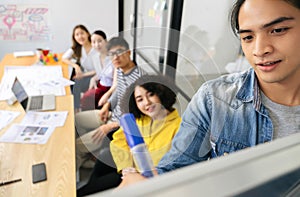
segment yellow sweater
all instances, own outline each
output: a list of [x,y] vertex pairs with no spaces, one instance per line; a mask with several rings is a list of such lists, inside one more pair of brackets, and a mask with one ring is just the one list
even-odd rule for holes
[[[151,119],[147,116],[143,116],[136,120],[139,129],[142,135],[147,146],[153,161],[154,165],[156,166],[165,153],[170,149],[173,138],[178,131],[181,119],[176,109],[165,118],[166,119],[160,120],[156,120],[151,123]],[[133,160],[128,144],[127,144],[125,135],[122,128],[121,128],[113,134],[113,139],[110,144],[110,148],[112,155],[117,167],[118,172],[125,168],[130,167],[134,167]]]

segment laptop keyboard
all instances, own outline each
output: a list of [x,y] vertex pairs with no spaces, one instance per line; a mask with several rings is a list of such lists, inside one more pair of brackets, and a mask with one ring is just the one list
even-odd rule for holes
[[43,101],[43,96],[33,96],[31,99],[29,110],[38,110],[42,109]]

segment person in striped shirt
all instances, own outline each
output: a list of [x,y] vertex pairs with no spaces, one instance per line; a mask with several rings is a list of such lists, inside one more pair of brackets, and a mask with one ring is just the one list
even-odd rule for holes
[[[118,129],[119,127],[119,119],[121,115],[120,102],[127,88],[145,73],[145,72],[132,61],[130,57],[130,50],[127,41],[121,37],[112,37],[107,44],[108,55],[111,59],[117,73],[117,87],[109,99],[100,110],[94,110],[84,111],[76,114],[75,121],[76,130],[79,136],[76,140],[76,169],[78,170],[86,160],[90,163],[91,153],[97,153],[101,146],[103,139],[110,133]],[[84,167],[93,167],[93,162],[92,165],[84,165]]]

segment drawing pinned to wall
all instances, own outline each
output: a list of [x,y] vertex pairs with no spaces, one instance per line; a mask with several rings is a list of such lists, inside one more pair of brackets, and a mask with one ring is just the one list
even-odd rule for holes
[[5,4],[0,4],[0,40],[33,41],[48,41],[52,39],[50,31],[48,18],[49,12],[48,6],[42,5],[23,5],[9,4],[3,5]]
[[155,22],[160,25],[162,25],[162,13],[168,9],[167,1],[165,0],[155,0],[154,5],[153,3],[153,8],[150,8],[148,11],[148,16],[152,18],[154,18]]

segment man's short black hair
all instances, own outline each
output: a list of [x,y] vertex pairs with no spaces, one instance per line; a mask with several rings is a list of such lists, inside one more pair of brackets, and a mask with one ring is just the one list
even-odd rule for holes
[[129,49],[129,45],[128,43],[124,38],[120,37],[114,37],[112,38],[111,38],[107,44],[107,48],[108,52],[111,48],[118,46],[121,46],[125,48],[127,50]]

